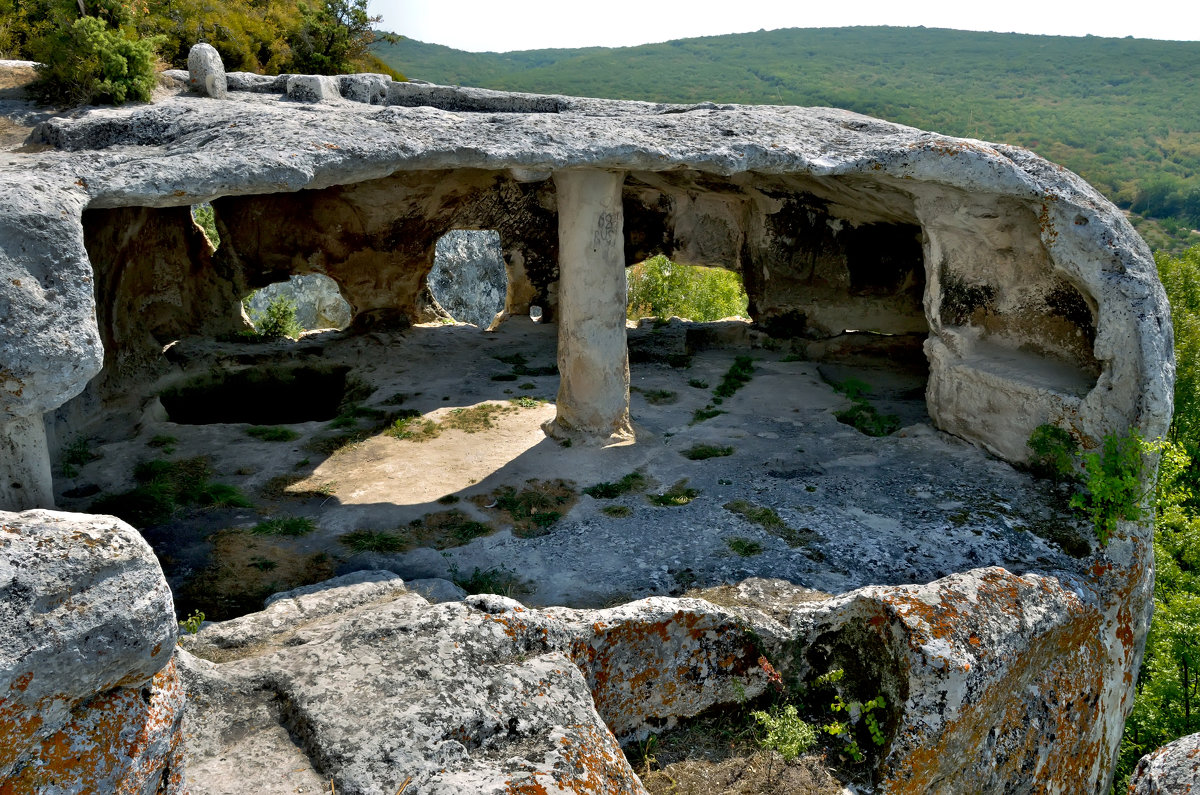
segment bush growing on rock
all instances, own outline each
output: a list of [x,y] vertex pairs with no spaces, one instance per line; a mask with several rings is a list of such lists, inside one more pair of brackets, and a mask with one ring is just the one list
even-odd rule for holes
[[[42,103],[75,104],[110,102],[119,104],[129,101],[149,101],[156,82],[157,50],[164,40],[158,36],[140,37],[134,26],[136,17],[148,13],[148,6],[109,0],[102,0],[91,7],[69,3],[49,3],[24,7],[25,17],[28,21],[28,56],[40,62],[39,77],[32,91]],[[80,15],[81,8],[89,12]]]

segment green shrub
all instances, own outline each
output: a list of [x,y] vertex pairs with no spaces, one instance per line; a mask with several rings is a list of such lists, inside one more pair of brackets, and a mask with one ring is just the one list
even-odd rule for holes
[[778,751],[785,761],[791,761],[814,746],[817,740],[816,730],[811,725],[800,718],[796,707],[790,703],[781,707],[776,706],[767,711],[751,711],[751,716],[761,728],[762,734],[759,740],[762,749]]
[[1040,477],[1051,479],[1056,483],[1076,480],[1075,464],[1078,452],[1078,444],[1067,430],[1048,424],[1043,424],[1034,429],[1027,444],[1033,454],[1029,465],[1034,474]]
[[157,80],[155,69],[158,47],[164,42],[161,37],[139,38],[132,25],[132,10],[114,2],[111,7],[99,10],[102,16],[72,17],[77,10],[59,5],[50,14],[49,25],[37,25],[28,46],[30,54],[39,62],[38,78],[31,89],[39,101],[58,104],[121,103],[128,101],[149,101]]
[[1099,451],[1082,455],[1085,474],[1084,489],[1071,497],[1071,506],[1088,514],[1101,546],[1106,546],[1119,520],[1140,521],[1145,513],[1144,500],[1148,495],[1142,484],[1144,454],[1155,450],[1155,446],[1147,444],[1136,430],[1131,430],[1128,434],[1119,436],[1111,434],[1105,436]]
[[689,266],[673,262],[659,254],[627,270],[628,294],[627,316],[632,319],[649,316],[664,318],[674,315],[697,321],[712,321],[731,316],[747,316],[748,299],[738,274],[724,269]]
[[267,340],[274,340],[286,338],[296,339],[302,334],[303,329],[296,320],[297,304],[282,296],[278,296],[271,301],[262,313],[253,313],[251,317],[252,322],[260,339]]

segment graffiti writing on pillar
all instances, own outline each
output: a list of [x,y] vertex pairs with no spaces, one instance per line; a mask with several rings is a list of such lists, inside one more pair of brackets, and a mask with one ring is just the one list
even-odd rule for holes
[[617,238],[617,230],[618,218],[615,213],[604,212],[599,215],[593,241],[594,248],[598,249],[607,248],[613,246]]

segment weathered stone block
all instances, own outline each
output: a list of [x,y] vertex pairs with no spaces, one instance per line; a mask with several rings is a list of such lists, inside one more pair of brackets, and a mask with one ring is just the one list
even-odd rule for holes
[[216,99],[226,99],[228,91],[225,69],[219,54],[214,47],[206,43],[198,43],[189,50],[188,61],[189,86],[194,90]]

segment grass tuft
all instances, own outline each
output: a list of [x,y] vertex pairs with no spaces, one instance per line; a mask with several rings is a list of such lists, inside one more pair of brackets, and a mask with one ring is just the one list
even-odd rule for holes
[[253,426],[246,429],[247,435],[264,441],[277,442],[285,442],[292,441],[299,438],[300,434],[288,428],[280,426]]
[[716,457],[724,457],[732,455],[735,452],[733,446],[718,446],[699,443],[680,453],[690,460],[704,460]]
[[250,529],[250,533],[254,535],[262,535],[296,537],[306,535],[316,529],[316,523],[309,517],[277,517],[260,522]]
[[627,474],[615,482],[603,482],[583,489],[583,493],[598,499],[614,499],[626,494],[644,491],[649,485],[649,480],[643,473],[635,471]]
[[695,489],[687,487],[687,479],[685,478],[672,485],[669,489],[660,494],[647,495],[647,499],[654,505],[664,507],[672,507],[686,505],[699,496],[700,492]]

